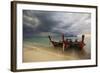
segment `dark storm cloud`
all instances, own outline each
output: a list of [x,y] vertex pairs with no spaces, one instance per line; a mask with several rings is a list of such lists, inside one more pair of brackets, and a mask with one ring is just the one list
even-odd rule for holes
[[[40,34],[42,32],[52,32],[52,28],[56,26],[59,22],[58,21],[54,21],[51,17],[53,13],[52,11],[52,13],[50,12],[34,11],[28,10],[29,11],[25,10],[23,12],[23,20],[24,28],[22,29],[24,29],[26,33],[25,34],[27,35],[28,29],[33,30],[32,33],[34,33],[30,36],[35,35],[33,36]],[[27,30],[25,29],[26,27],[27,29]],[[29,33],[28,32],[28,34],[29,34]]]
[[33,33],[33,29],[32,28],[27,26],[27,25],[24,24],[23,29],[24,29],[23,34],[24,37],[31,37]]
[[[45,31],[45,32],[49,30],[50,31],[51,28],[52,28],[52,26],[55,26],[59,22],[53,21],[53,19],[52,20],[50,16],[53,14],[49,12],[41,12],[41,11],[28,11],[26,10],[26,11],[24,11],[24,17],[23,20],[26,25],[28,25],[29,27],[32,27],[33,26],[33,29],[39,30],[38,31]],[[37,27],[35,27],[36,25]],[[30,24],[30,25],[29,25]],[[35,28],[34,28],[35,27]]]
[[44,32],[50,32],[51,31],[53,27],[54,27],[59,23],[57,21],[53,21],[53,19],[51,17],[52,13],[48,12],[48,13],[41,12],[37,14],[36,15],[39,20],[40,20],[40,24],[37,28],[37,31],[38,29],[41,33],[41,31]]
[[28,10],[23,10],[23,23],[24,27],[23,28],[24,36],[38,36],[36,35],[43,36],[50,34],[48,33],[53,34],[59,34],[63,33],[67,35],[70,34],[77,35],[85,32],[89,33],[88,32],[90,33],[91,27],[90,29],[91,25],[90,27],[91,22],[90,24],[91,18],[91,14],[87,13],[74,13],[68,12],[70,13],[64,12],[60,12],[48,11],[44,11]]

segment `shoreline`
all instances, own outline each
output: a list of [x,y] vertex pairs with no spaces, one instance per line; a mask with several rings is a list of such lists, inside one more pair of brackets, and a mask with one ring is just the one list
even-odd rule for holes
[[33,62],[48,61],[55,61],[70,60],[77,60],[86,59],[90,59],[85,57],[88,56],[86,57],[90,56],[84,51],[80,51],[78,52],[74,50],[70,50],[63,52],[62,53],[62,48],[58,48],[48,47],[43,47],[34,45],[34,42],[33,44],[31,43],[32,44],[28,43],[24,43],[23,48],[23,62]]

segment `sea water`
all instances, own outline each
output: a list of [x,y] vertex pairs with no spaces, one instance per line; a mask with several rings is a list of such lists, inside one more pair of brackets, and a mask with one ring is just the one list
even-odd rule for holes
[[[39,37],[26,38],[23,39],[24,44],[26,42],[36,45],[43,47],[48,47],[53,46],[48,37],[49,36],[41,37],[37,36]],[[90,37],[86,37],[84,41],[85,43],[85,44],[84,48],[86,52],[90,53],[91,51],[91,38]],[[50,38],[54,41],[60,42],[61,40],[62,42],[62,37],[58,36]],[[63,39],[72,39],[72,41],[75,41],[77,39],[79,41],[81,41],[81,37],[66,37]]]
[[[46,47],[48,47],[53,46],[48,37],[49,36],[43,37],[41,37],[37,36],[39,37],[26,38],[23,39],[23,42],[26,43],[27,42],[35,45],[35,44],[39,46]],[[87,53],[90,53],[91,51],[91,38],[90,37],[86,37],[84,41],[85,43],[85,44],[84,48]],[[72,41],[75,41],[77,39],[79,41],[81,41],[81,37],[66,37],[63,39],[72,39]],[[54,41],[60,42],[61,40],[62,42],[62,38],[58,36],[50,38]]]
[[[35,44],[33,43],[44,46],[45,47],[46,46],[47,47],[48,46],[49,47],[51,42],[50,41],[47,35],[47,37],[41,37],[37,36],[39,37],[26,38],[24,38],[24,42],[29,42]],[[55,36],[51,38],[52,40],[58,42],[62,41],[62,38],[58,36],[56,38]],[[72,39],[73,42],[77,37],[65,37],[65,39]]]

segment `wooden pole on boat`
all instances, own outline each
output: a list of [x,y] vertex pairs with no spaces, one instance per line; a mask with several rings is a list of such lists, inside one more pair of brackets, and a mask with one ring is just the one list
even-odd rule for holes
[[85,45],[84,42],[85,35],[82,35],[82,40],[79,44],[80,49],[83,49],[84,45]]
[[51,38],[50,34],[48,37],[49,37],[50,43],[52,41]]
[[84,41],[85,35],[82,35],[82,43],[84,43]]
[[62,34],[62,39],[63,47],[62,45],[63,51],[63,53],[65,49],[65,45],[64,34]]
[[55,48],[55,45],[51,38],[50,34],[49,36],[48,36],[50,41]]

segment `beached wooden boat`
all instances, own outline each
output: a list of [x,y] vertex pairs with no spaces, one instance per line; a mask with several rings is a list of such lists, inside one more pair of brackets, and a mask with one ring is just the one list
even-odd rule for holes
[[77,39],[74,41],[71,40],[73,39],[64,39],[64,34],[62,34],[62,41],[57,42],[51,39],[53,38],[49,35],[50,36],[48,36],[50,41],[54,47],[59,47],[63,48],[63,50],[67,49],[68,48],[77,48],[81,50],[81,48],[82,50],[85,45],[84,41],[85,35],[82,35],[82,39],[83,40],[79,41]]

